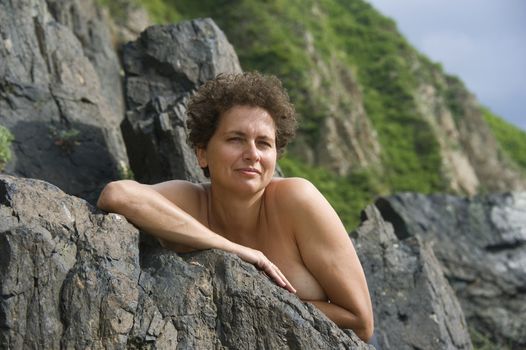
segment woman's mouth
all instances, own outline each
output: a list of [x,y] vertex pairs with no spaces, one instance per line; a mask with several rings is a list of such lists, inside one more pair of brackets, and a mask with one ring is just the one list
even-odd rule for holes
[[236,170],[244,174],[259,174],[260,176],[261,172],[260,171],[254,168],[240,168]]

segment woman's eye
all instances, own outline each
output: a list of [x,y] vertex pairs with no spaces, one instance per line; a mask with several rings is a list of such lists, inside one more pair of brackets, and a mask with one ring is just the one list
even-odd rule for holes
[[242,139],[239,137],[232,137],[228,139],[228,141],[233,142],[240,142]]

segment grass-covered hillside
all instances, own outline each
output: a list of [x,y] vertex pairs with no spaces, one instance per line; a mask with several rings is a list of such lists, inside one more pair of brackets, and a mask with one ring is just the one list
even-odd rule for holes
[[483,109],[483,115],[485,120],[489,125],[502,148],[505,154],[526,174],[526,132],[518,128],[497,116],[487,109]]
[[[350,230],[357,223],[360,210],[378,195],[397,191],[442,192],[450,190],[442,168],[442,157],[439,144],[431,126],[422,116],[415,101],[415,93],[423,83],[433,86],[439,98],[443,98],[454,115],[457,98],[464,86],[453,77],[447,78],[441,67],[419,54],[399,33],[394,21],[381,15],[364,0],[200,0],[128,0],[143,4],[156,23],[171,23],[198,17],[212,17],[224,32],[237,51],[243,70],[256,70],[277,75],[284,83],[302,118],[300,132],[310,145],[319,142],[320,122],[330,114],[343,117],[352,109],[354,101],[348,95],[342,76],[352,75],[357,82],[363,99],[363,106],[377,135],[381,150],[381,167],[355,170],[346,176],[337,176],[326,169],[302,163],[298,154],[289,153],[280,163],[287,175],[308,177],[328,197]],[[497,139],[519,167],[526,169],[525,152],[517,156],[516,147],[524,147],[526,136],[486,111],[485,119],[495,131]],[[118,16],[118,7],[115,2],[100,0],[110,6]]]

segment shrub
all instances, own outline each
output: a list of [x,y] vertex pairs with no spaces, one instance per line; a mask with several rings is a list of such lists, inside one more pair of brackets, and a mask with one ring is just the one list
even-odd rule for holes
[[493,114],[490,110],[483,108],[482,111],[484,119],[488,123],[503,152],[524,172],[526,172],[526,132],[512,125],[501,118]]
[[12,156],[10,147],[14,137],[10,131],[6,128],[0,124],[0,171],[4,171],[3,170],[6,164],[10,161]]

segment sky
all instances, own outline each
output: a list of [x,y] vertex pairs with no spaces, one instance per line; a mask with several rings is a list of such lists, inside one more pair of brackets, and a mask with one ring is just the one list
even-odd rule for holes
[[384,15],[394,19],[397,23],[398,28],[411,44],[433,61],[441,63],[446,73],[460,77],[470,91],[474,93],[480,103],[488,108],[494,113],[526,131],[526,0],[366,0]]

